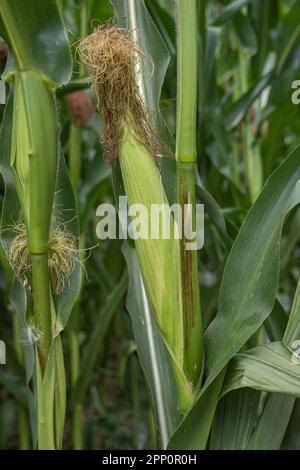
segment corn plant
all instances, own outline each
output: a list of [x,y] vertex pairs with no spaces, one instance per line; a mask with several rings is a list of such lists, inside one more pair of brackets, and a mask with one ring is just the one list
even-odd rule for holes
[[[0,271],[1,308],[0,337],[7,345],[7,366],[0,366],[0,447],[15,447],[17,429],[18,447],[46,449],[81,448],[238,449],[299,449],[299,352],[300,126],[297,86],[299,75],[299,4],[293,0],[200,0],[90,0],[34,1],[0,0],[0,68],[5,85],[6,105],[0,105],[1,134],[0,167],[3,179],[0,183],[1,228]],[[102,202],[119,204],[119,196],[127,196],[128,208],[138,205],[146,210],[146,226],[153,226],[152,205],[161,206],[161,219],[155,221],[156,235],[116,240],[97,238],[98,207]],[[195,230],[198,203],[204,204],[204,244],[201,250],[187,250],[186,225]],[[171,209],[175,202],[182,209],[190,203],[190,210],[179,220]],[[162,219],[170,229],[170,236],[165,237]]]
[[[21,332],[33,344],[35,359],[34,390],[37,409],[37,443],[39,450],[61,448],[64,425],[65,407],[65,375],[60,335],[65,325],[77,292],[78,284],[77,253],[74,218],[71,228],[66,218],[66,210],[74,211],[72,193],[63,164],[59,145],[54,92],[58,85],[68,80],[71,64],[68,45],[55,3],[50,3],[47,12],[40,3],[40,21],[33,23],[27,18],[28,10],[34,11],[34,3],[29,1],[19,8],[16,2],[1,2],[1,17],[14,58],[6,73],[7,80],[14,84],[6,109],[2,133],[2,138],[6,144],[2,162],[2,169],[6,185],[6,196],[3,209],[3,244],[20,290],[19,295],[26,295],[25,330]],[[55,57],[60,55],[65,64],[60,71],[40,52],[35,35],[42,33],[48,13],[64,38],[58,45],[48,45]],[[56,197],[55,189],[63,194]],[[73,206],[65,208],[70,201]]]

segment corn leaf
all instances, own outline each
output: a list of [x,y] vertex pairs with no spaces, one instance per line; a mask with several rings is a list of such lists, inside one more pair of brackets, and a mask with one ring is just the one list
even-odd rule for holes
[[237,42],[239,49],[242,49],[252,55],[256,53],[258,49],[256,32],[255,31],[251,19],[247,16],[239,12],[232,18],[232,25],[234,32],[236,36]]
[[[291,415],[295,401],[293,397],[277,394],[269,394],[262,400],[261,393],[255,390],[245,388],[232,391],[220,400],[213,425],[210,441],[210,449],[279,449],[286,431]],[[266,328],[271,341],[277,341],[282,339],[285,331],[288,317],[280,303],[276,300],[272,311],[265,323]],[[263,406],[258,419],[257,417],[259,411],[259,406]]]
[[[15,235],[13,231],[13,226],[19,218],[21,208],[15,192],[15,187],[10,165],[11,142],[12,130],[13,100],[13,95],[10,94],[5,110],[1,128],[0,141],[1,145],[0,162],[0,169],[5,185],[5,191],[1,217],[1,225],[3,228],[0,235],[5,254],[8,255],[10,245]],[[10,297],[13,306],[18,317],[20,336],[19,341],[21,341],[24,358],[25,377],[23,389],[27,389],[27,393],[32,394],[30,390],[29,385],[34,373],[34,347],[32,339],[30,335],[30,331],[27,327],[26,320],[26,312],[27,308],[26,293],[24,287],[18,281],[14,281],[12,285]],[[29,408],[30,423],[32,432],[32,441],[35,442],[36,438],[36,410],[32,399]]]
[[151,314],[142,282],[135,250],[124,244],[123,249],[123,253],[126,259],[129,275],[129,285],[126,306],[131,317],[132,325],[138,352],[140,362],[147,382],[159,432],[162,446],[166,447],[169,438],[178,423],[179,417],[177,406],[176,387],[174,382],[171,363],[169,355],[160,332]]
[[249,212],[239,232],[229,256],[225,269],[220,292],[220,306],[217,316],[208,329],[205,335],[207,369],[209,376],[207,381],[218,373],[232,356],[237,352],[256,330],[272,310],[278,284],[279,268],[279,242],[283,221],[286,215],[300,200],[299,180],[300,176],[300,149],[298,147],[270,177],[257,201]]
[[300,397],[300,389],[299,385],[300,375],[300,364],[297,360],[293,361],[293,352],[280,342],[276,342],[260,346],[245,353],[237,354],[231,361],[222,392],[222,397],[231,390],[243,387],[250,387],[257,390],[280,393],[296,397]]
[[300,17],[300,6],[297,1],[288,14],[284,17],[280,27],[278,35],[276,39],[276,46],[277,58],[276,71],[278,74],[282,71],[292,52],[296,48],[299,43],[300,31],[300,25],[299,21]]
[[[77,241],[79,238],[79,230],[76,206],[74,194],[64,156],[60,145],[58,145],[58,162],[53,210],[53,215],[57,223],[63,228],[69,231]],[[73,306],[79,294],[80,288],[80,256],[78,251],[75,260],[74,269],[66,280],[65,278],[63,290],[54,298],[57,317],[57,328],[59,332],[67,323]]]
[[264,321],[271,311],[275,300],[279,276],[279,245],[283,221],[288,213],[300,200],[300,189],[299,185],[300,171],[300,151],[298,147],[280,166],[267,181],[260,195],[248,214],[240,230],[229,255],[225,268],[221,286],[219,310],[215,318],[205,333],[206,368],[208,375],[205,383],[190,411],[173,437],[170,444],[174,448],[198,448],[200,439],[206,441],[201,432],[203,424],[199,412],[202,408],[203,395],[209,386],[228,362],[239,350]]
[[54,408],[55,430],[55,449],[61,449],[63,440],[66,408],[66,377],[63,352],[61,340],[60,336],[54,339],[56,351],[55,349],[55,380],[54,391],[55,397]]
[[[295,403],[295,398],[279,394],[269,394],[266,399],[258,422],[252,435],[247,445],[247,449],[279,449],[282,443]],[[299,287],[298,285],[289,319],[289,323],[285,330],[285,334],[281,333],[276,339],[283,339],[283,343],[287,346],[292,345],[293,341],[299,337]],[[279,317],[284,324],[285,312],[281,311]],[[268,317],[271,318],[272,314]]]
[[273,77],[273,73],[271,72],[261,78],[251,87],[249,91],[242,96],[232,107],[226,115],[225,120],[226,129],[229,131],[235,128],[242,120],[245,116],[253,102],[257,99],[271,82]]
[[[114,7],[116,22],[123,27],[131,29],[135,29],[137,34],[136,39],[142,50],[146,52],[150,59],[146,60],[143,66],[142,87],[145,102],[152,115],[161,137],[172,151],[174,148],[174,140],[170,133],[162,116],[160,109],[160,99],[163,85],[170,61],[170,53],[156,25],[150,15],[143,0],[136,2],[129,0],[110,0]],[[172,204],[176,199],[175,193],[176,183],[175,163],[170,158],[163,158],[161,162],[161,173],[164,186],[169,202]]]
[[202,204],[204,204],[207,212],[212,222],[219,234],[223,242],[227,249],[231,248],[233,241],[228,233],[224,216],[218,204],[211,194],[206,190],[202,184],[198,182],[196,186],[196,191]]
[[220,40],[221,28],[214,26],[208,26],[206,30],[206,39],[205,47],[199,39],[199,49],[198,72],[199,80],[198,93],[198,110],[201,115],[200,126],[205,126],[204,117],[205,113],[214,113],[214,106],[219,106],[219,103],[216,99],[216,90],[217,86],[216,79],[216,53],[219,40]]
[[276,300],[271,313],[267,318],[264,324],[266,331],[271,342],[282,340],[287,325],[288,317],[286,312],[279,301],[276,298]]
[[280,448],[292,413],[295,401],[295,398],[279,394],[268,394],[264,407],[253,433],[250,438],[246,448],[250,450],[276,450]]
[[300,282],[299,280],[295,294],[291,311],[288,322],[283,339],[283,343],[287,346],[293,347],[293,342],[300,339]]
[[[44,375],[42,376],[38,358],[36,359],[37,369],[36,367],[38,390],[42,391],[37,395],[38,407],[38,432],[39,438],[38,442],[39,450],[52,450],[61,448],[63,435],[66,406],[66,388],[64,364],[61,341],[61,337],[57,336],[52,343]],[[46,395],[47,400],[43,399]]]
[[2,226],[6,229],[1,231],[1,241],[6,254],[8,254],[7,250],[14,237],[13,231],[11,229],[18,219],[21,209],[19,201],[15,194],[15,186],[11,169],[10,164],[11,145],[12,133],[13,105],[13,97],[11,93],[5,108],[4,117],[2,123],[0,140],[1,144],[0,166],[1,174],[2,174],[5,186],[5,191],[2,209]]
[[138,43],[141,48],[152,59],[145,61],[143,68],[143,84],[144,98],[148,108],[151,110],[156,124],[161,131],[162,137],[172,148],[173,143],[170,135],[166,127],[161,115],[159,103],[162,87],[170,58],[168,50],[157,28],[145,6],[144,1],[134,2],[130,0],[111,0],[112,5],[114,6],[116,19],[121,26],[131,29],[136,29]]
[[281,448],[287,450],[300,450],[300,401],[298,398],[295,402],[290,420],[285,434]]
[[259,0],[253,0],[251,6],[249,13],[257,35],[257,40],[259,47],[256,55],[254,59],[255,69],[257,76],[263,72],[271,43],[270,29],[275,28],[278,20],[278,2],[273,0],[265,0],[263,3]]
[[[9,31],[10,35],[9,42],[14,54],[18,67],[23,70],[36,69],[42,73],[51,81],[57,84],[63,84],[69,81],[72,67],[70,51],[67,37],[55,0],[45,0],[41,1],[29,0],[2,0],[0,4],[0,15],[5,29]],[[11,68],[6,72],[12,72]]]
[[242,450],[246,449],[248,440],[250,436],[252,428],[255,422],[260,396],[260,392],[249,389],[239,389],[231,392],[220,400],[212,427],[209,445],[209,449],[214,450]]
[[34,406],[33,403],[33,397],[31,391],[25,386],[23,381],[17,376],[9,372],[4,371],[0,369],[0,384],[6,388],[14,397],[14,398],[26,408],[29,409],[30,406]]
[[13,306],[18,319],[20,336],[17,340],[21,342],[22,346],[24,361],[25,376],[25,380],[28,385],[33,375],[34,371],[34,350],[32,338],[30,338],[30,330],[26,324],[26,317],[27,303],[26,294],[24,289],[22,285],[15,279],[12,284],[10,295],[10,301]]
[[237,14],[241,8],[248,4],[250,0],[236,0],[231,2],[223,9],[223,10],[219,16],[218,15],[216,19],[214,19],[213,24],[218,25],[222,25],[225,23]]

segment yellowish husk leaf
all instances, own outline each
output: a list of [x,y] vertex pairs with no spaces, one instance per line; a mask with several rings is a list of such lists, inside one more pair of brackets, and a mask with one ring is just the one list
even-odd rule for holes
[[[174,236],[174,221],[171,213],[164,212],[169,215],[170,231],[170,239],[162,239],[162,233],[160,229],[158,240],[150,237],[146,239],[138,238],[135,243],[142,275],[148,298],[152,311],[161,330],[170,353],[175,364],[175,377],[181,389],[185,389],[186,393],[180,394],[183,401],[182,406],[185,410],[190,403],[192,391],[183,371],[184,345],[181,284],[180,255],[179,241]],[[160,205],[164,204],[169,207],[159,171],[152,156],[136,139],[131,133],[125,130],[120,148],[120,164],[129,207],[135,204],[142,204],[146,207],[148,214],[148,227],[150,232],[151,222],[151,206],[155,204]]]

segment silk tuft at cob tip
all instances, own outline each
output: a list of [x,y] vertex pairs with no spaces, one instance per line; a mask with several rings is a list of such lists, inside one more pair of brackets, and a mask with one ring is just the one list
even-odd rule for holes
[[[50,229],[48,248],[48,260],[49,272],[51,283],[52,291],[56,296],[63,291],[66,282],[73,272],[78,256],[77,240],[67,229],[65,226],[60,225],[56,222],[53,222]],[[9,252],[9,261],[17,277],[23,284],[30,285],[31,269],[31,258],[28,246],[28,240],[26,227],[23,222],[18,222],[13,227],[13,231],[16,235],[11,244]]]
[[103,144],[106,161],[111,164],[118,156],[123,134],[125,128],[132,133],[138,143],[144,146],[155,159],[161,156],[171,155],[171,151],[160,138],[150,111],[146,106],[140,94],[135,75],[135,67],[143,68],[144,61],[152,59],[130,38],[130,31],[110,23],[99,27],[91,34],[80,41],[77,49],[82,61],[89,69],[92,86],[95,91],[97,104],[103,123]]

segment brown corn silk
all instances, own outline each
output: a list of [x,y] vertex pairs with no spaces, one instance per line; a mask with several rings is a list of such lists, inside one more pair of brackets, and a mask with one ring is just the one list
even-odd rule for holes
[[99,27],[90,35],[80,41],[78,49],[81,58],[90,71],[92,85],[95,91],[98,107],[103,123],[103,144],[106,161],[111,164],[118,156],[124,128],[133,132],[136,140],[146,148],[152,156],[156,158],[162,155],[170,154],[170,151],[161,140],[152,119],[151,113],[147,109],[140,95],[135,76],[135,68],[138,63],[141,68],[145,60],[151,60],[130,37],[130,31],[113,24],[107,24]]

